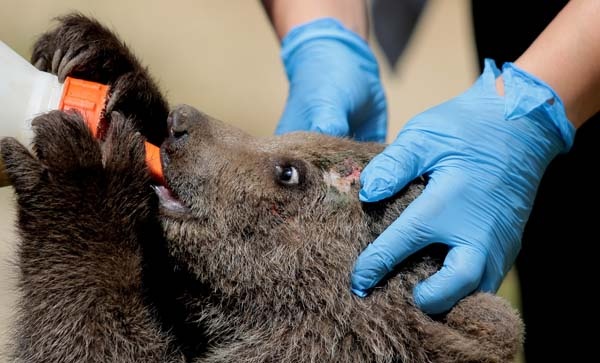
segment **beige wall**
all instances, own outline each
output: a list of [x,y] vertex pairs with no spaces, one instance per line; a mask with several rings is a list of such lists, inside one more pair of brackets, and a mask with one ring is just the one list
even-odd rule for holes
[[[277,42],[257,0],[184,0],[171,2],[154,0],[106,0],[102,1],[64,0],[41,1],[23,0],[3,0],[0,12],[0,39],[27,57],[36,36],[51,26],[50,18],[74,9],[96,17],[119,33],[141,59],[148,65],[172,103],[189,103],[216,117],[236,125],[255,135],[266,135],[272,132],[284,105],[287,89],[286,79],[280,64]],[[382,63],[382,74],[389,101],[390,129],[388,140],[392,140],[404,122],[411,116],[458,93],[470,85],[477,73],[473,54],[468,4],[466,0],[432,0],[427,8],[416,34],[396,73],[392,75]],[[14,298],[12,274],[8,263],[13,257],[14,248],[12,226],[14,219],[13,196],[9,187],[0,190],[0,343],[4,338],[12,302]]]
[[[93,1],[71,0],[36,1],[30,0],[2,0],[3,8],[0,14],[0,39],[24,56],[29,56],[32,44],[38,35],[52,25],[51,18],[72,10],[95,16],[120,34],[151,71],[167,94],[171,103],[190,103],[218,118],[236,124],[254,134],[266,135],[271,133],[283,108],[287,90],[287,83],[280,63],[278,43],[257,0],[183,0],[172,2],[153,0],[116,0]],[[390,74],[388,67],[382,64],[383,81],[388,93],[390,113],[390,135],[394,136],[407,119],[423,109],[447,98],[468,87],[476,74],[472,47],[470,21],[466,0],[433,0],[425,13],[417,33],[396,74]]]

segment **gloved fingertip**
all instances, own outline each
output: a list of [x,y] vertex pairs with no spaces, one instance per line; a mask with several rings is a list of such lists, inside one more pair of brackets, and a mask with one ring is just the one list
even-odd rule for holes
[[351,135],[355,141],[366,142],[385,143],[385,136],[379,135],[371,135],[357,134],[353,134],[355,135]]
[[451,309],[454,304],[454,302],[447,300],[440,300],[433,294],[426,281],[425,281],[418,284],[413,290],[413,297],[415,305],[424,312],[431,315],[443,313]]
[[362,186],[359,192],[359,200],[363,202],[376,202],[391,196],[394,193],[390,186],[390,183],[382,179],[378,178],[373,179],[369,178],[361,178]]
[[379,260],[372,261],[373,256],[369,254],[373,251],[368,247],[358,259],[351,276],[351,289],[357,296],[365,297],[368,293],[378,282],[381,278],[381,270],[384,269],[381,265]]
[[351,279],[351,289],[356,295],[363,297],[367,295],[366,291],[370,290],[373,284],[374,278],[374,274],[375,272],[371,269],[355,269],[352,274]]
[[352,293],[361,298],[365,298],[368,294],[365,291],[357,289],[351,288]]
[[362,202],[370,202],[369,197],[370,196],[361,189],[359,193],[359,200]]
[[324,125],[325,124],[316,124],[311,127],[310,131],[321,133],[327,135],[338,137],[342,137],[349,136],[349,131],[347,123],[332,123]]
[[422,283],[419,283],[414,287],[413,292],[413,298],[415,305],[421,309],[423,311],[423,307],[427,305],[427,299],[424,297],[420,287],[421,287]]

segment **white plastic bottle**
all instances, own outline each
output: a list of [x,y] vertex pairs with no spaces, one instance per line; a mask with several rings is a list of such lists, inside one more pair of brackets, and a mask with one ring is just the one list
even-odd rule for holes
[[38,115],[58,108],[64,85],[59,83],[55,75],[40,71],[15,52],[4,43],[0,41],[0,137],[10,136],[14,137],[26,146],[31,141],[32,135],[30,124],[33,118]]
[[[94,136],[100,122],[108,91],[108,86],[92,82],[67,77],[64,84],[59,83],[57,76],[37,69],[0,40],[0,138],[10,136],[15,138],[26,146],[30,145],[33,135],[31,124],[32,119],[39,115],[52,110],[68,110],[75,109],[83,115]],[[156,146],[146,143],[147,162],[152,174],[158,181],[162,180],[159,151]],[[0,157],[0,187],[9,183],[4,171],[4,167]]]

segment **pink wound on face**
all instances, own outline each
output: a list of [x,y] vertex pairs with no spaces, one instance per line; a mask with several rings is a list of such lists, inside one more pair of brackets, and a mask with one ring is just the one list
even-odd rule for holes
[[334,187],[339,191],[345,193],[349,193],[354,185],[358,183],[362,169],[359,164],[351,158],[347,158],[341,163],[335,166],[335,167],[324,172],[323,177],[326,185]]

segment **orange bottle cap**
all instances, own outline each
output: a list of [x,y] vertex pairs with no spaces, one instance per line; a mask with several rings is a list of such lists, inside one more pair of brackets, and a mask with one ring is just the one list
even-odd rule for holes
[[105,85],[93,82],[67,77],[64,84],[62,96],[59,105],[59,109],[64,111],[73,110],[79,111],[83,116],[94,137],[97,136],[103,110],[105,105],[109,87]]
[[145,160],[146,160],[146,164],[149,169],[151,175],[154,180],[162,185],[166,185],[166,181],[164,179],[161,160],[160,155],[160,148],[148,142],[144,143],[146,153]]
[[[61,98],[59,105],[59,109],[64,111],[75,110],[82,114],[93,136],[97,137],[109,88],[109,86],[98,83],[67,77],[66,77]],[[165,184],[160,157],[160,148],[145,141],[146,159],[146,163],[153,179],[162,184]]]

